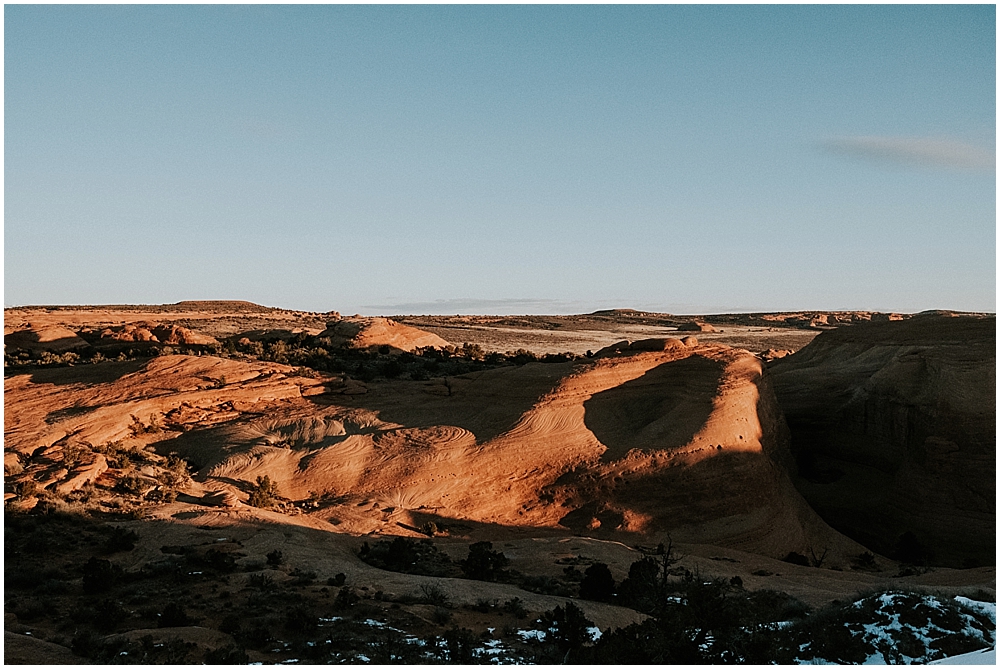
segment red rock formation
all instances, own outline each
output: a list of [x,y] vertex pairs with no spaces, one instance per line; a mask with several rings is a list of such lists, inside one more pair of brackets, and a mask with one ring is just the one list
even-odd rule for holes
[[778,398],[791,429],[801,474],[795,483],[810,502],[830,524],[883,554],[908,553],[899,557],[921,558],[921,550],[937,565],[995,564],[995,317],[928,314],[901,321],[876,319],[821,334],[801,351],[770,365]]
[[149,342],[173,345],[213,345],[219,343],[216,339],[210,336],[200,334],[188,328],[170,324],[146,323],[130,323],[123,326],[108,328],[101,332],[100,336],[102,340],[129,342]]
[[388,346],[397,352],[405,351],[410,352],[418,348],[431,347],[442,348],[449,345],[447,341],[438,336],[411,326],[404,325],[387,318],[353,317],[330,322],[327,328],[318,336],[330,338],[334,345],[347,344],[356,348],[366,348],[378,346]]
[[681,323],[677,325],[677,330],[687,332],[715,332],[714,327],[710,324],[698,321],[689,322]]
[[36,352],[41,351],[48,351],[56,353],[61,353],[89,348],[91,346],[73,331],[65,327],[57,325],[31,325],[26,329],[5,333],[4,340],[5,347],[11,349],[23,349]]

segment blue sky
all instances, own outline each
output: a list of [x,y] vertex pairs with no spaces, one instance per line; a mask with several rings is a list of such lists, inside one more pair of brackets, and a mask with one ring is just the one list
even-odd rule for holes
[[7,6],[5,19],[5,304],[167,303],[187,299],[244,299],[287,308],[354,313],[578,313],[616,307],[687,313],[807,309],[923,310],[935,308],[996,311],[995,6]]

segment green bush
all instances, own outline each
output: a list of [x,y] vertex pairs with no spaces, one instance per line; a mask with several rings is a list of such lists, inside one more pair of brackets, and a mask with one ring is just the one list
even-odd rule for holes
[[251,491],[248,501],[250,505],[260,508],[269,508],[273,506],[277,503],[278,493],[278,487],[276,483],[272,482],[268,475],[257,476],[256,484]]

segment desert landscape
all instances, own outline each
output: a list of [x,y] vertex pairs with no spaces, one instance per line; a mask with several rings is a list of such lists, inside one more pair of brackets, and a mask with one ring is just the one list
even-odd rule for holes
[[996,664],[996,4],[476,4],[271,4],[9,4],[4,7],[4,661],[6,665],[773,664]]
[[926,662],[995,648],[995,314],[817,312],[678,315],[620,309],[570,316],[353,316],[272,308],[239,301],[192,301],[166,305],[32,306],[5,309],[5,663],[695,663]]

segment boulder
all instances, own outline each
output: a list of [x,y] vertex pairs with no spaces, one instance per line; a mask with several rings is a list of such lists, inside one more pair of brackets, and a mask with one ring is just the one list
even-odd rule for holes
[[381,317],[373,318],[357,316],[329,322],[327,328],[317,336],[329,338],[334,345],[344,345],[361,349],[388,346],[391,352],[411,352],[416,349],[429,347],[442,348],[449,346],[449,342],[434,334]]
[[715,329],[710,324],[698,321],[693,321],[691,322],[685,322],[677,325],[677,330],[685,332],[715,332]]

